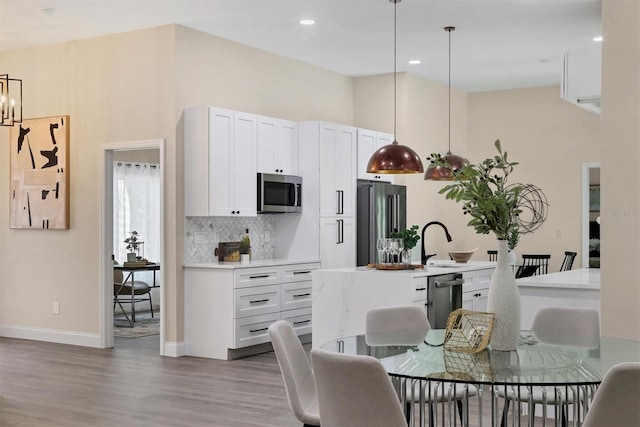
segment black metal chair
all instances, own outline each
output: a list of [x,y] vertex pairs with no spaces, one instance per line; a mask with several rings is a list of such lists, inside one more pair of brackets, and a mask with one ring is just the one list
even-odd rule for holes
[[[138,281],[133,282],[129,281],[124,282],[123,273],[119,270],[114,270],[114,298],[113,303],[114,313],[117,304],[120,308],[130,326],[133,327],[135,322],[135,303],[143,301],[149,301],[151,313],[151,316],[154,317],[153,306],[151,295],[151,288],[146,282]],[[122,304],[131,304],[131,317],[129,317]]]
[[533,274],[534,275],[548,274],[548,267],[551,255],[547,254],[522,254],[522,267],[529,266],[539,266]]
[[564,254],[565,256],[563,262],[561,266],[560,271],[564,271],[571,270],[574,261],[576,256],[577,256],[577,252],[566,251]]
[[489,257],[489,261],[497,261],[497,257],[498,251],[496,250],[488,250],[487,253]]
[[537,265],[520,265],[517,270],[515,275],[516,279],[525,277],[529,277],[534,275],[537,273],[539,266]]

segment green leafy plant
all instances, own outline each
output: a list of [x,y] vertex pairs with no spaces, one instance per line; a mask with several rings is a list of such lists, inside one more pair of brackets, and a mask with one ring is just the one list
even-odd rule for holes
[[125,239],[123,242],[127,244],[126,248],[130,253],[136,252],[140,243],[139,240],[139,234],[134,230],[135,231],[130,231],[130,236]]
[[[452,171],[455,182],[442,188],[438,193],[445,194],[447,199],[463,203],[463,214],[472,216],[468,225],[474,228],[477,233],[482,234],[494,233],[498,239],[506,240],[510,249],[515,248],[522,232],[533,231],[528,229],[522,230],[523,223],[518,218],[522,212],[520,196],[524,186],[520,184],[507,184],[508,178],[518,163],[508,161],[507,151],[503,152],[498,138],[494,143],[499,155],[485,159],[482,163],[475,165],[465,163],[462,168],[456,171]],[[440,154],[432,154],[428,159],[435,166],[439,166],[452,169]],[[545,221],[543,216],[539,222]]]
[[412,225],[410,228],[390,233],[390,238],[399,238],[403,240],[403,245],[405,249],[409,250],[416,246],[417,242],[419,241],[419,237],[417,231],[419,227],[416,225]]

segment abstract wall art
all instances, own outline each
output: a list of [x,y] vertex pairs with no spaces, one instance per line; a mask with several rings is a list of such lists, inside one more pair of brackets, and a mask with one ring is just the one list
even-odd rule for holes
[[10,133],[10,228],[21,229],[69,229],[69,115],[35,119],[26,119],[12,127]]

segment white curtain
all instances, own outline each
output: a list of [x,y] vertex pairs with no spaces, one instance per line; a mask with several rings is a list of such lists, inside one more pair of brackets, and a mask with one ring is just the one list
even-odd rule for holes
[[158,261],[160,253],[160,173],[158,164],[114,161],[114,184],[113,188],[114,200],[113,206],[114,230],[114,240],[113,244],[115,259],[120,263],[126,261],[126,245],[123,241],[129,236],[131,231],[137,231],[139,235],[139,240],[144,242],[144,257],[150,261]]

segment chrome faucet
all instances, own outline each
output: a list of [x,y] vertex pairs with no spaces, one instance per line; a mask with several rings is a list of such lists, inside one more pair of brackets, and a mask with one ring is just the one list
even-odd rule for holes
[[426,253],[425,242],[424,235],[425,237],[425,232],[428,227],[432,225],[437,225],[441,226],[444,230],[445,234],[446,234],[447,242],[451,242],[452,239],[445,225],[438,221],[431,221],[424,226],[421,232],[422,245],[421,256],[421,263],[426,266],[427,260],[437,254],[433,254],[427,255]]

